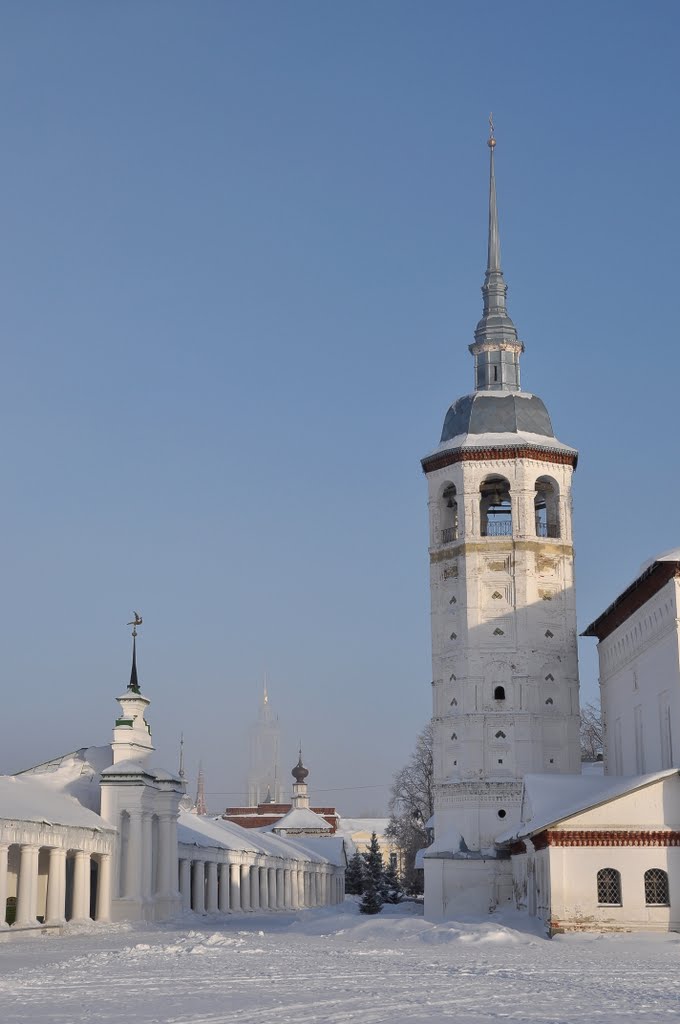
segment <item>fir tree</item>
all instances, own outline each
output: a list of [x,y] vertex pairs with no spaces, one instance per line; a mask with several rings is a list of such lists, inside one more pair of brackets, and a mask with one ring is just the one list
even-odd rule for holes
[[403,888],[397,874],[396,867],[393,863],[390,863],[383,873],[382,882],[382,890],[384,902],[393,904],[397,904],[401,902],[403,898]]
[[364,888],[365,865],[364,860],[359,852],[355,850],[355,853],[349,862],[345,876],[345,890],[346,894],[359,895],[363,894]]
[[382,856],[375,831],[373,832],[368,850],[363,856],[365,867],[364,887],[363,896],[360,906],[360,912],[368,914],[375,914],[381,911],[384,901],[382,893],[383,881],[383,865]]

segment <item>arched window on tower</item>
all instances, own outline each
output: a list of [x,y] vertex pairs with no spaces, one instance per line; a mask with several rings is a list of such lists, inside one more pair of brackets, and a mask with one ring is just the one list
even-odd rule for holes
[[559,490],[556,482],[547,476],[543,476],[536,480],[535,488],[536,492],[534,501],[536,534],[539,537],[560,538],[559,505]]
[[458,536],[458,510],[456,492],[456,487],[452,484],[447,484],[442,493],[440,503],[441,543],[445,544],[456,540]]
[[497,701],[505,700],[506,696],[504,687],[500,685],[496,685],[494,689],[494,700],[499,700]]
[[494,475],[486,478],[480,486],[480,531],[482,536],[512,536],[512,508],[509,481],[503,477]]

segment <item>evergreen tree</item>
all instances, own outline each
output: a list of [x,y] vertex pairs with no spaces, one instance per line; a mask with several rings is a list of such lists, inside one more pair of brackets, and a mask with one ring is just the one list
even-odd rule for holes
[[373,831],[368,851],[363,856],[365,867],[365,871],[363,897],[360,906],[360,912],[368,914],[380,913],[384,902],[382,893],[383,885],[383,865],[382,856],[375,831]]
[[394,864],[390,863],[383,873],[382,882],[382,890],[384,902],[393,904],[397,904],[401,902],[404,894],[402,885],[397,874],[396,867]]
[[360,895],[364,892],[364,882],[365,868],[364,859],[358,851],[356,851],[350,860],[345,875],[345,891],[347,894]]

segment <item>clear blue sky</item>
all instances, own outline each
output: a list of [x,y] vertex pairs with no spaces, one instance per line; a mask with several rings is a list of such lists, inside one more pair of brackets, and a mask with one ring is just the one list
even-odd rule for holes
[[[263,671],[283,721],[285,774],[302,738],[314,796],[351,814],[382,810],[388,784],[431,711],[426,491],[418,460],[436,445],[448,404],[473,386],[468,344],[480,312],[485,250],[488,112],[495,111],[503,260],[511,314],[526,345],[522,384],[546,400],[559,437],[582,452],[574,490],[579,624],[582,629],[636,573],[643,559],[680,541],[677,459],[678,97],[678,3],[617,3],[289,2],[23,2],[0,9],[0,336],[2,340],[2,665],[5,708],[0,770],[11,771],[88,742],[107,742],[129,669],[128,617],[134,606],[145,616],[138,661],[160,757],[172,768],[183,728],[192,783],[202,756],[212,807],[237,799],[245,776],[245,727],[255,713]],[[596,663],[589,640],[581,667],[585,696],[595,693]]]

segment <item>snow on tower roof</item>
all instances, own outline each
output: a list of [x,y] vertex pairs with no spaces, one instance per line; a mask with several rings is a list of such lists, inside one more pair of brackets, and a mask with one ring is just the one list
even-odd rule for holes
[[309,808],[293,808],[271,826],[267,827],[277,832],[291,830],[310,830],[326,832],[333,832],[333,826],[324,818]]

